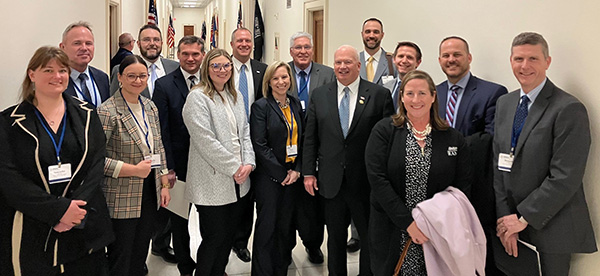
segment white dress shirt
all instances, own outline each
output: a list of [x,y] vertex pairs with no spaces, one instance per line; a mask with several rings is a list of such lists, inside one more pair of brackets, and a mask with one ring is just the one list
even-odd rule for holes
[[[347,86],[350,90],[349,95],[349,119],[348,121],[349,123],[348,130],[352,124],[353,117],[356,107],[357,100],[358,96],[358,92],[360,80],[360,77],[357,77],[357,79],[349,85]],[[344,95],[344,91],[343,91],[346,86],[345,86],[338,81],[337,82],[338,91],[337,96],[338,106],[338,110],[339,112],[339,107],[341,102]]]

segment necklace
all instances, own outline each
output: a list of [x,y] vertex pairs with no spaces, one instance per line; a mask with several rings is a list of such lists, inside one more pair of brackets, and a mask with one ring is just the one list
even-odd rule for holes
[[281,109],[284,109],[288,107],[290,102],[289,98],[286,97],[285,105],[284,103],[283,105],[280,101],[276,100],[277,103]]
[[[426,136],[430,134],[432,129],[430,124],[428,123],[423,131],[418,131],[409,121],[409,126],[415,137],[418,141],[422,141],[424,140]],[[417,135],[419,136],[421,137],[417,137]]]

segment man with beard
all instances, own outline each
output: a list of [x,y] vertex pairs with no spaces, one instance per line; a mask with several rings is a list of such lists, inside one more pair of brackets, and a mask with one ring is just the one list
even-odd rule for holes
[[[152,98],[156,79],[164,76],[178,69],[179,63],[172,60],[162,58],[160,55],[162,48],[162,41],[160,29],[155,25],[147,24],[140,28],[138,39],[138,46],[142,57],[146,63],[149,71],[148,84],[146,89],[142,91],[141,95],[148,98]],[[173,250],[170,246],[171,234],[170,211],[161,207],[156,216],[154,233],[152,239],[152,245],[151,254],[162,257],[166,262],[173,263],[177,263]],[[119,83],[117,77],[120,65],[116,65],[111,74],[111,95],[115,93],[119,88]]]
[[398,70],[398,75],[395,81],[384,84],[384,87],[388,88],[391,92],[394,105],[394,110],[398,110],[399,91],[398,91],[401,85],[401,81],[404,76],[409,72],[415,70],[420,64],[422,60],[422,53],[418,45],[412,42],[405,41],[403,42],[399,42],[397,45],[393,55],[393,61],[396,66],[397,72]]
[[68,55],[71,72],[68,86],[65,92],[69,95],[74,96],[91,104],[97,107],[110,96],[108,88],[109,83],[107,74],[100,70],[89,65],[94,56],[94,37],[89,23],[81,21],[72,24],[67,27],[63,33],[62,41],[58,46]]
[[361,31],[364,47],[364,51],[360,52],[360,61],[363,66],[361,66],[360,73],[361,78],[365,79],[371,82],[381,85],[394,80],[394,78],[397,74],[396,70],[393,65],[392,58],[381,46],[381,42],[384,36],[383,25],[379,19],[375,18],[370,18],[364,21],[362,31]]
[[[148,24],[141,27],[139,32],[137,45],[138,45],[142,58],[146,61],[149,72],[149,76],[147,82],[149,86],[140,94],[148,98],[152,98],[154,88],[154,84],[157,79],[166,75],[177,69],[180,65],[175,61],[161,58],[162,44],[163,43],[160,30],[156,25]],[[112,96],[119,88],[119,83],[117,77],[119,67],[118,65],[113,68],[111,75],[111,79],[110,90]]]

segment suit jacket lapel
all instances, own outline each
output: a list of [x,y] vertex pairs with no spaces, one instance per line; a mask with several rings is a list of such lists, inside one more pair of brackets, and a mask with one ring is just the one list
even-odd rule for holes
[[261,72],[257,65],[256,65],[258,62],[252,59],[250,61],[251,69],[253,76],[254,87],[255,99],[256,100],[258,99],[257,95],[262,93],[262,91],[261,91],[256,90],[260,87],[260,83],[262,80],[261,76]]
[[284,124],[286,119],[284,118],[282,113],[275,99],[271,96],[270,96],[266,98],[269,105],[278,116]]
[[470,102],[475,94],[476,86],[476,82],[472,74],[466,86],[463,90],[463,93],[456,118],[456,122],[455,127],[457,129],[461,129],[462,125],[466,123],[471,123],[469,122],[464,122],[463,118],[464,118],[467,110],[470,109]]
[[445,117],[446,111],[445,111],[447,103],[447,98],[448,88],[447,81],[444,81],[444,82],[440,84],[437,92],[438,94],[438,100],[439,104],[438,108],[439,114],[440,117],[445,120]]
[[344,139],[340,121],[339,116],[339,110],[337,96],[338,91],[337,90],[337,82],[333,82],[328,88],[328,93],[326,98],[327,100],[327,109],[331,111],[332,112],[329,112],[330,117],[333,122],[333,126],[337,129],[337,132],[342,140]]
[[380,56],[379,58],[378,65],[375,72],[373,80],[374,83],[377,83],[378,81],[382,76],[384,71],[388,66],[387,61],[385,49],[384,51],[382,47],[381,49],[382,51]]
[[132,113],[129,110],[124,98],[122,97],[120,92],[115,94],[115,98],[116,108],[117,112],[121,115],[121,120],[128,133],[139,148],[142,153],[144,152],[142,144],[146,142],[142,140],[137,129],[138,128]]
[[[549,99],[552,95],[553,90],[555,86],[548,79],[546,83],[543,87],[535,101],[532,105],[529,111],[522,130],[518,140],[517,145],[515,149],[515,155],[517,155],[524,144],[535,125],[538,123],[545,111],[549,104]],[[515,103],[515,113],[516,111],[516,107],[518,104],[518,100],[516,105]]]
[[177,90],[184,100],[184,102],[189,92],[189,88],[187,86],[187,82],[185,79],[181,70],[176,69],[176,70],[173,76],[173,82]]
[[318,82],[319,84],[319,73],[320,69],[317,67],[316,67],[314,61],[312,64],[312,68],[310,74],[308,87],[309,97],[310,97],[312,93],[315,89],[316,88],[315,86]]
[[[352,121],[348,131],[348,136],[349,136],[358,123],[366,105],[368,104],[368,101],[370,97],[370,94],[368,89],[364,88],[363,83],[364,81],[361,79],[359,83],[359,88],[357,94],[357,99],[355,103],[355,109]],[[341,124],[340,127],[341,129]]]

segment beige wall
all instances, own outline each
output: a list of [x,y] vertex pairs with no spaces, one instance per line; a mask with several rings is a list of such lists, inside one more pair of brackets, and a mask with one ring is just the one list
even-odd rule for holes
[[[194,25],[194,31],[196,36],[200,37],[202,32],[202,24],[204,20],[205,13],[205,9],[195,8],[175,8],[173,12],[175,20],[174,21],[174,27],[176,32],[175,39],[175,48],[178,42],[184,35],[184,25]],[[208,32],[208,26],[207,29]]]

